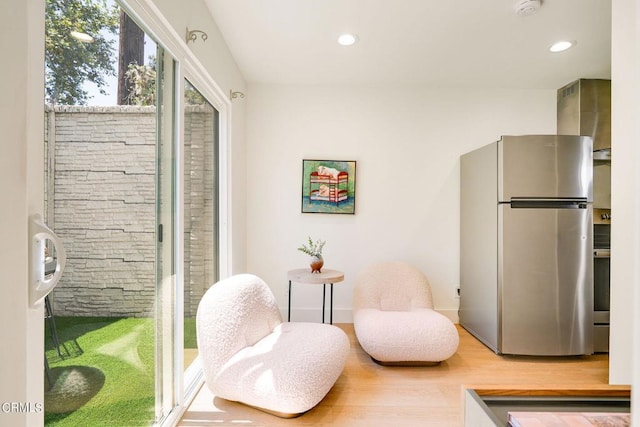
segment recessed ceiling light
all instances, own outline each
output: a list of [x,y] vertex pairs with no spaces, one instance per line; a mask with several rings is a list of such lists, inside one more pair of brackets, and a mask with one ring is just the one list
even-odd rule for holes
[[92,43],[94,42],[94,38],[88,34],[82,32],[76,31],[72,31],[71,30],[70,35],[77,40],[84,43]]
[[346,34],[341,34],[338,38],[338,43],[343,46],[350,46],[354,44],[359,40],[357,35],[349,33],[344,33]]
[[548,49],[552,52],[561,52],[566,50],[576,45],[578,43],[574,41],[560,41],[555,43]]

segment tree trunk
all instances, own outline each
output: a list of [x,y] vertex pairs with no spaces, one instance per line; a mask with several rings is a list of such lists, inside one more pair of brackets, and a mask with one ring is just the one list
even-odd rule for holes
[[118,105],[124,105],[129,104],[129,96],[131,89],[131,85],[126,78],[126,73],[130,64],[134,63],[140,65],[144,65],[144,33],[130,17],[121,9],[120,16],[119,53],[118,86]]

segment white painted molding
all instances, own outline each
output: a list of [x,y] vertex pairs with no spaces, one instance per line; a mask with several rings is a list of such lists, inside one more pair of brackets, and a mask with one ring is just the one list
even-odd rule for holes
[[[322,313],[320,308],[302,308],[300,309],[292,309],[291,314],[291,322],[322,322]],[[353,314],[351,309],[338,308],[334,308],[333,313],[333,323],[353,323]],[[448,318],[454,323],[459,323],[458,313],[457,309],[440,309],[435,310]],[[327,306],[325,313],[325,323],[329,323],[329,310]],[[287,313],[286,308],[280,310],[283,319],[287,320]]]

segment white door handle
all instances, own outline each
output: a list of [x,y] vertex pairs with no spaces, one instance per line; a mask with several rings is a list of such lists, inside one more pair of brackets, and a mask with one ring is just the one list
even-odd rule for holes
[[[61,277],[66,264],[66,253],[59,237],[50,229],[44,223],[40,215],[36,214],[30,217],[29,226],[29,242],[31,259],[30,264],[29,291],[29,302],[32,307],[40,302],[52,291],[59,281]],[[57,262],[54,272],[50,275],[45,273],[45,243],[49,239],[52,243],[56,254]]]

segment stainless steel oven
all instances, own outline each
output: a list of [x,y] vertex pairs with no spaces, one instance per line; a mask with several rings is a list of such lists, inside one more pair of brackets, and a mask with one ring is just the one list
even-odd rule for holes
[[593,267],[594,297],[594,352],[609,352],[609,330],[610,308],[610,223],[596,223],[594,226],[594,258]]

